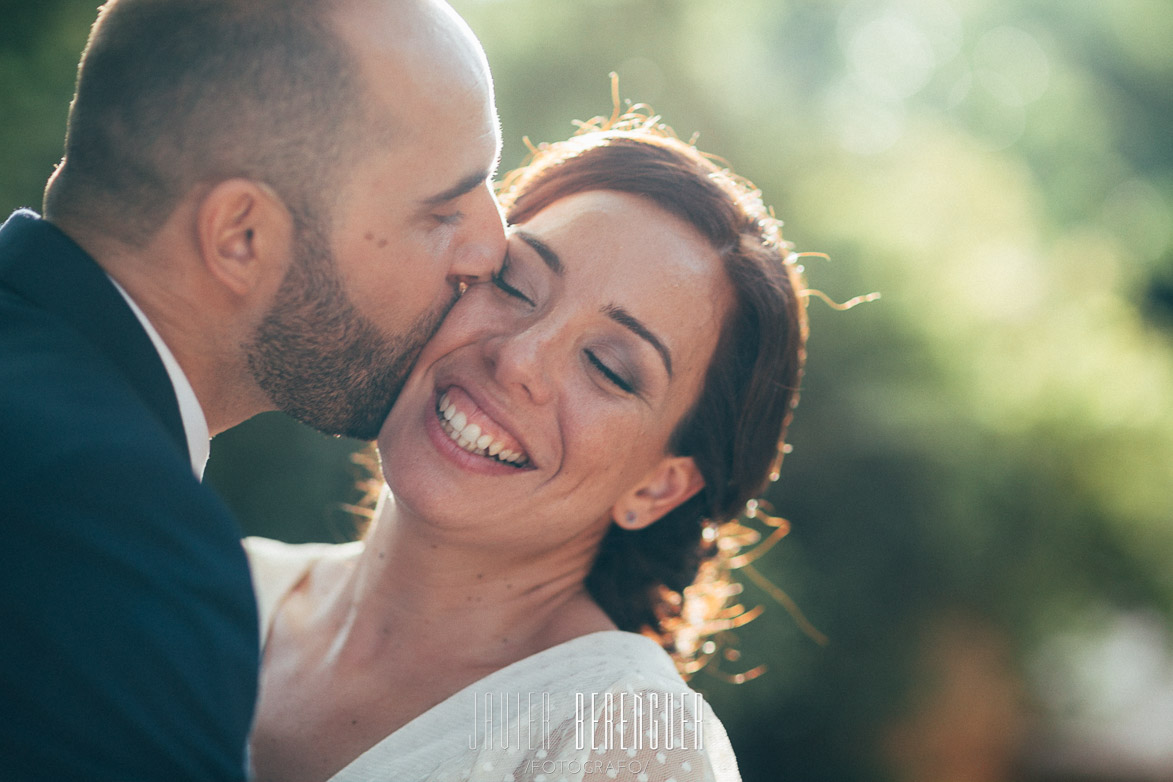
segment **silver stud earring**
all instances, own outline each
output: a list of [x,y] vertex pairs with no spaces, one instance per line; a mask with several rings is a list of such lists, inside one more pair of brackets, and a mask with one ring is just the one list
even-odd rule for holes
[[634,525],[637,519],[637,514],[632,510],[627,510],[624,518],[627,526],[631,526]]

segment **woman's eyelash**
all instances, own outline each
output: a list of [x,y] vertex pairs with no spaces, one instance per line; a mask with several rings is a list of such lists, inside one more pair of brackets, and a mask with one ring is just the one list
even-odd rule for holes
[[592,365],[593,365],[611,382],[626,393],[634,393],[635,389],[634,385],[623,378],[598,358],[594,352],[588,350],[584,352]]
[[508,261],[506,261],[500,270],[491,274],[491,279],[494,285],[511,297],[521,299],[532,306],[534,303],[531,299],[506,281],[504,275],[509,266]]
[[436,214],[432,217],[441,225],[450,225],[459,222],[464,216],[463,212],[459,211],[449,214]]

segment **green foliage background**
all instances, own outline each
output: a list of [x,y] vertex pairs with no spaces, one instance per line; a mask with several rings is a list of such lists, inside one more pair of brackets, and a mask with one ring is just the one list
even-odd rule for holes
[[[698,677],[730,731],[747,779],[852,780],[901,775],[875,748],[883,726],[911,712],[927,690],[924,638],[942,617],[961,616],[1005,638],[1037,729],[1023,740],[1028,750],[1063,721],[1064,662],[1040,655],[1058,638],[1093,634],[1111,615],[1143,615],[1168,638],[1173,612],[1173,249],[1173,10],[1161,0],[454,0],[483,42],[495,74],[508,169],[524,160],[525,144],[568,136],[572,121],[610,112],[608,72],[618,71],[623,97],[651,104],[677,132],[757,182],[800,250],[826,252],[831,260],[806,259],[810,284],[838,300],[878,290],[884,299],[841,314],[812,299],[810,357],[803,397],[790,438],[795,448],[769,498],[794,531],[759,567],[791,596],[832,643],[817,647],[767,595],[747,585],[746,603],[767,605],[766,615],[739,632],[743,656],[730,670],[768,663],[768,674],[740,687]],[[346,538],[354,526],[343,505],[355,499],[354,442],[327,439],[272,414],[216,438],[208,478],[236,508],[248,532],[298,540]],[[59,154],[73,74],[96,3],[61,0],[9,2],[0,14],[0,209],[39,205],[42,186]]]

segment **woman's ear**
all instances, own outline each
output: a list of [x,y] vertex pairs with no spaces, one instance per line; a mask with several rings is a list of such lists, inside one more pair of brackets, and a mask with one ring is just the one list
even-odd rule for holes
[[631,530],[641,529],[653,523],[691,498],[704,487],[705,483],[700,471],[691,457],[667,456],[639,482],[621,497],[611,509],[612,520],[620,527]]
[[197,227],[199,247],[205,267],[215,280],[237,296],[247,296],[256,290],[269,287],[266,282],[283,279],[290,260],[293,243],[293,220],[282,199],[268,186],[252,180],[236,178],[220,182],[204,195],[197,210]]

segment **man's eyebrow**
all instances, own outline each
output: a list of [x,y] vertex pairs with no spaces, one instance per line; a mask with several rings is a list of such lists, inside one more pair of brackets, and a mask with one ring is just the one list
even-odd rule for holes
[[609,305],[602,310],[609,317],[616,322],[625,327],[650,344],[660,356],[665,366],[669,378],[673,376],[671,353],[665,344],[649,329],[639,320],[622,307],[614,305]]
[[425,198],[422,202],[425,206],[432,207],[438,206],[468,193],[486,182],[490,175],[490,171],[484,170],[466,177],[452,187],[438,194]]
[[558,255],[547,245],[537,237],[522,230],[515,230],[514,233],[525,242],[540,256],[543,261],[554,274],[560,276],[563,274],[563,266]]

